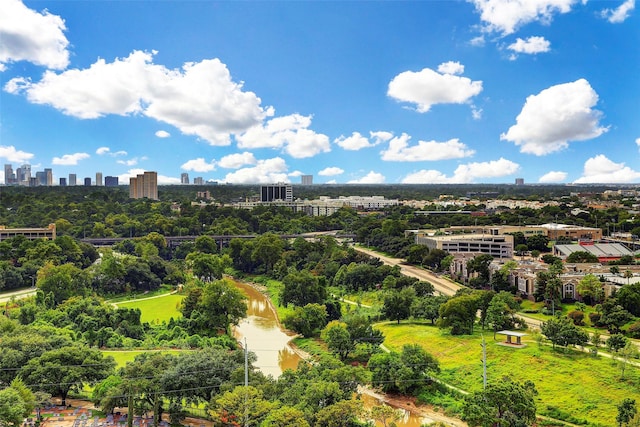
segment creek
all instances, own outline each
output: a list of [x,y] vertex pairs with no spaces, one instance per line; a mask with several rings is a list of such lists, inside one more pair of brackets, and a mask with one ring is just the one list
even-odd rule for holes
[[[247,307],[247,317],[241,321],[235,329],[236,338],[244,345],[245,341],[248,349],[256,354],[258,360],[253,364],[267,375],[271,375],[276,379],[285,369],[296,369],[302,358],[294,349],[290,343],[293,336],[284,332],[279,322],[276,312],[268,298],[256,288],[246,283],[236,282],[236,285],[248,296]],[[418,427],[429,421],[410,411],[396,408],[402,412],[402,419],[397,423],[398,427]],[[381,403],[379,399],[363,392],[362,397],[365,409],[369,409],[373,406]]]

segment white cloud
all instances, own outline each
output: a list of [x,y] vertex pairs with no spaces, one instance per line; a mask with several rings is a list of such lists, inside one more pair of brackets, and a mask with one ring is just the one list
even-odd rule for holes
[[54,157],[52,160],[52,164],[57,165],[77,165],[79,161],[86,159],[90,157],[90,155],[86,153],[75,153],[73,154],[66,154],[61,157]]
[[236,136],[239,148],[246,148],[250,149],[261,148],[272,148],[276,149],[280,148],[286,153],[295,158],[305,158],[314,156],[322,152],[330,152],[330,146],[329,137],[315,132],[307,128],[311,125],[311,116],[304,116],[297,114],[274,118],[268,121],[263,125],[258,125],[249,129],[241,135]]
[[34,154],[18,150],[13,146],[0,146],[0,158],[4,158],[8,161],[12,163],[26,163],[35,156]]
[[[117,160],[116,163],[127,166],[133,166],[137,165],[140,161],[145,160],[148,158],[144,156],[140,158],[136,157],[126,160]],[[120,152],[116,153],[114,153],[110,155],[115,157]],[[127,152],[123,153],[126,154],[126,153]]]
[[[143,169],[138,169],[130,169],[125,173],[118,176],[119,183],[128,185],[131,177],[135,177],[144,173],[146,171]],[[159,174],[157,176],[159,185],[173,185],[181,183],[180,178],[166,176]]]
[[442,74],[458,75],[464,73],[464,65],[463,65],[456,61],[449,61],[438,66],[438,72]]
[[503,158],[486,162],[476,162],[459,165],[456,169],[451,177],[448,177],[440,171],[434,170],[423,170],[407,175],[401,182],[407,184],[430,183],[473,183],[480,179],[501,177],[511,175],[517,172],[521,168],[518,164]]
[[542,91],[538,94],[529,96],[516,120],[516,124],[510,127],[507,133],[501,134],[500,139],[510,141],[521,147],[521,152],[540,156],[567,148],[569,141],[578,141],[591,139],[599,136],[609,129],[599,126],[601,112],[592,108],[598,103],[598,95],[584,78],[573,82],[553,86]]
[[28,8],[19,0],[2,0],[2,14],[0,14],[0,59],[0,71],[6,70],[6,64],[18,61],[26,61],[53,69],[65,69],[69,62],[69,54],[67,47],[69,43],[64,34],[66,28],[63,19],[46,11],[40,13]]
[[259,160],[255,167],[238,169],[238,170],[228,174],[221,181],[237,184],[244,184],[265,183],[263,184],[282,182],[289,182],[288,177],[286,172],[288,168],[285,161],[281,158],[277,157],[271,159]]
[[353,132],[351,136],[347,137],[342,135],[334,140],[335,143],[341,147],[346,150],[352,151],[356,151],[361,149],[371,147],[372,145],[369,141],[369,139],[363,136],[358,132]]
[[457,139],[452,139],[446,142],[428,141],[419,141],[417,145],[409,147],[410,136],[404,133],[402,135],[394,138],[390,141],[387,149],[381,152],[381,159],[387,161],[401,161],[405,162],[420,161],[432,161],[461,158],[472,156],[475,152]]
[[241,84],[233,82],[226,65],[217,59],[207,59],[197,63],[185,63],[181,69],[170,69],[152,62],[154,53],[135,51],[125,58],[119,58],[110,63],[100,58],[87,69],[73,69],[57,74],[48,70],[38,83],[20,77],[12,79],[5,85],[4,90],[14,94],[24,93],[31,103],[50,105],[68,115],[84,119],[93,119],[109,114],[124,115],[141,114],[176,127],[184,134],[198,136],[213,145],[230,145],[230,134],[242,132],[259,123],[271,113],[270,109],[265,110],[260,107],[260,99],[253,92],[244,92]]
[[566,172],[558,171],[550,171],[539,178],[538,182],[543,183],[561,183],[566,181],[566,178],[568,174]]
[[635,141],[639,148],[640,148],[640,138],[637,138]]
[[172,135],[168,132],[163,130],[158,130],[160,131],[155,132],[155,136],[159,138],[167,138],[171,136]]
[[385,178],[382,174],[372,171],[371,170],[368,174],[361,178],[354,180],[348,181],[349,184],[381,184],[385,182]]
[[473,46],[481,47],[485,45],[486,41],[484,36],[482,35],[475,37],[470,40],[470,44]]
[[550,50],[550,42],[543,37],[537,36],[533,36],[524,40],[520,38],[517,38],[516,42],[515,42],[508,46],[508,49],[518,53],[531,54],[535,54],[547,52]]
[[354,151],[375,146],[387,141],[393,137],[392,133],[384,131],[370,131],[370,138],[365,137],[358,132],[353,132],[351,136],[345,137],[342,135],[334,140],[334,142],[345,150]]
[[[463,104],[482,91],[482,81],[473,81],[468,78],[450,74],[441,74],[429,68],[425,68],[419,72],[407,71],[400,73],[392,79],[388,86],[388,96],[400,101],[416,104],[416,110],[421,113],[428,112],[433,104]],[[453,64],[449,63],[441,64],[439,68],[458,70],[465,68],[457,62],[455,67],[447,64]]]
[[627,0],[618,7],[619,8],[613,9],[605,9],[601,12],[601,16],[606,19],[611,23],[619,23],[623,22],[628,18],[635,7],[635,0]]
[[228,155],[221,158],[217,163],[220,167],[230,169],[237,169],[245,165],[252,165],[257,163],[256,159],[252,153],[248,152],[241,153],[237,153]]
[[304,173],[300,171],[296,170],[288,174],[289,177],[299,177],[303,175],[304,175]]
[[573,5],[583,0],[469,0],[475,5],[476,9],[480,14],[480,18],[485,24],[485,31],[492,32],[499,32],[505,35],[514,33],[517,29],[526,24],[533,22],[539,21],[545,24],[550,24],[554,14],[570,12]]
[[100,147],[96,150],[96,154],[101,155],[109,154],[110,152],[110,148],[108,147]]
[[215,170],[215,166],[214,162],[207,163],[203,158],[198,158],[196,159],[190,160],[185,163],[181,165],[181,169],[188,171],[203,172],[209,172]]
[[318,172],[318,175],[323,176],[335,176],[344,173],[344,170],[338,167],[328,167]]
[[483,110],[482,108],[479,108],[474,105],[471,106],[472,110],[472,118],[475,120],[479,120],[482,118]]
[[622,163],[615,163],[602,154],[588,159],[584,165],[583,176],[575,181],[575,183],[622,183],[637,182],[640,178],[640,172],[633,170]]

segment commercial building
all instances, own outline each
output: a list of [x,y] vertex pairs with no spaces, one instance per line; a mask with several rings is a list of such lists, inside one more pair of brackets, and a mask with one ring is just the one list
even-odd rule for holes
[[4,173],[5,185],[12,185],[16,184],[16,176],[13,170],[13,168],[11,164],[5,164],[4,167]]
[[606,262],[618,260],[624,256],[629,256],[633,257],[635,254],[621,243],[604,243],[598,244],[591,242],[582,242],[579,244],[555,245],[553,249],[554,255],[564,259],[568,257],[571,253],[578,252],[587,252],[597,257],[599,262]]
[[276,201],[291,202],[293,201],[293,192],[291,184],[287,183],[276,183],[278,184],[262,185],[260,191],[260,201],[264,203],[265,202],[272,202]]
[[194,181],[194,185],[204,185],[204,181],[203,177],[195,177],[193,181]]
[[550,240],[554,241],[560,238],[569,239],[576,241],[583,240],[602,240],[602,229],[598,228],[586,227],[554,223],[544,224],[538,226],[547,229],[547,236]]
[[117,187],[119,184],[119,179],[118,177],[110,176],[106,176],[105,179],[105,186],[108,187]]
[[187,173],[181,173],[181,184],[188,184],[190,183],[189,178],[189,174]]
[[63,177],[60,177],[59,180],[59,186],[66,187],[67,185],[67,178]]
[[451,253],[479,253],[491,255],[495,258],[513,258],[513,236],[509,235],[466,234],[458,235],[450,235],[440,236],[430,235],[422,231],[417,231],[415,237],[416,244],[426,245],[430,249],[439,249]]
[[103,176],[102,172],[96,172],[95,185],[98,186],[102,186],[103,184]]
[[71,186],[76,186],[77,184],[77,178],[76,174],[71,173],[70,175],[69,173],[69,180],[68,185]]
[[158,200],[157,176],[157,172],[153,171],[145,171],[144,173],[130,178],[129,190],[130,198],[138,199],[141,198],[146,198],[154,200]]
[[55,223],[51,223],[48,227],[44,228],[13,228],[9,229],[2,225],[0,225],[0,241],[18,236],[23,236],[29,240],[43,239],[47,239],[54,240],[56,237],[56,228]]
[[90,186],[92,185],[92,181],[90,177],[85,177],[84,180],[84,186]]
[[301,185],[313,185],[313,175],[301,175]]

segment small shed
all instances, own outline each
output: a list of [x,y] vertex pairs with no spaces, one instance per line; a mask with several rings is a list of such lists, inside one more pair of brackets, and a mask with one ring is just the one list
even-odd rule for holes
[[[508,346],[516,347],[520,348],[526,346],[522,342],[522,338],[528,334],[522,332],[514,331],[505,330],[496,332],[497,334],[506,335],[506,340],[500,344]],[[514,343],[513,338],[516,338]]]

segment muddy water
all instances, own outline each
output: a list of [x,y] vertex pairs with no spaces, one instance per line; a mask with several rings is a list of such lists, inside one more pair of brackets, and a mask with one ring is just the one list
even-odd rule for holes
[[[245,339],[249,350],[255,353],[257,357],[257,362],[253,364],[264,373],[277,378],[285,369],[296,369],[302,359],[292,348],[289,343],[292,337],[283,332],[278,321],[277,315],[266,296],[255,288],[245,283],[236,282],[237,286],[248,296],[248,304],[247,317],[241,321],[235,329],[236,338],[244,343]],[[409,411],[399,409],[404,417],[397,423],[398,427],[419,427],[427,421]],[[366,410],[381,403],[376,397],[363,394],[362,398]]]
[[236,337],[244,344],[245,339],[249,350],[255,353],[258,361],[254,364],[263,372],[276,378],[286,369],[296,369],[302,359],[292,348],[289,343],[293,337],[282,331],[276,314],[267,297],[255,288],[242,282],[235,283],[248,297],[248,304],[247,317],[241,321],[235,329]]

